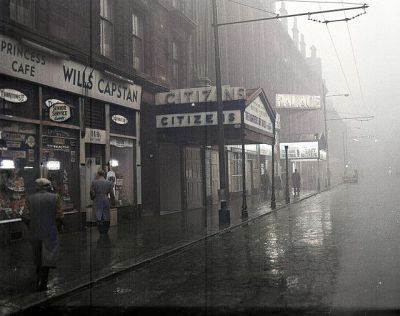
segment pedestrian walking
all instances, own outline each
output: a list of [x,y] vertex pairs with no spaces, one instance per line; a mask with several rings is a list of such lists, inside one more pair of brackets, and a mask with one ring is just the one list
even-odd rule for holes
[[270,177],[268,173],[269,172],[265,172],[265,196],[266,200],[268,198],[268,194],[271,188],[271,182]]
[[98,170],[96,178],[92,183],[90,193],[93,204],[95,211],[97,222],[98,229],[100,234],[107,234],[110,227],[110,206],[115,206],[115,197],[113,187],[113,183],[105,179],[106,173],[102,170]]
[[58,231],[61,231],[63,214],[61,208],[61,199],[57,194],[50,192],[51,188],[51,182],[45,178],[40,178],[35,181],[37,192],[31,195],[26,199],[25,206],[22,216],[23,221],[28,225],[29,237],[33,252],[33,256],[36,267],[36,272],[37,276],[36,283],[36,290],[43,291],[47,289],[48,278],[50,268],[56,268],[60,245],[59,244]]
[[282,189],[282,181],[280,176],[278,175],[276,176],[275,177],[275,190],[276,198],[279,199],[280,197],[280,193]]
[[294,191],[294,196],[299,196],[300,192],[300,188],[301,180],[300,174],[299,174],[297,169],[295,169],[295,171],[292,175],[292,183]]

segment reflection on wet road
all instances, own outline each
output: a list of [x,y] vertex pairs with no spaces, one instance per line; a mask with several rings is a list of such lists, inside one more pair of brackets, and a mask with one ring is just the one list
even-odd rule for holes
[[263,217],[253,223],[222,235],[197,244],[185,251],[135,271],[124,274],[110,281],[103,282],[95,287],[54,303],[56,305],[134,306],[217,307],[228,306],[232,308],[261,307],[321,308],[340,307],[365,309],[372,308],[400,308],[400,220],[399,197],[396,190],[400,183],[399,179],[385,179],[386,186],[361,179],[360,184],[342,185],[332,190]]

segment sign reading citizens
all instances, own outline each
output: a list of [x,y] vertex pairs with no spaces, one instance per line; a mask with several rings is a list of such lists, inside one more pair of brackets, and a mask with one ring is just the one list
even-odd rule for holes
[[[195,88],[187,89],[183,89],[171,90],[170,92],[160,93],[156,94],[155,100],[157,105],[183,104],[192,103],[198,103],[215,102],[217,101],[216,92],[216,86],[210,87]],[[222,100],[227,101],[242,100],[246,98],[246,91],[243,87],[238,87],[222,86]]]
[[276,108],[281,108],[304,109],[320,109],[321,107],[321,97],[319,96],[305,95],[283,94],[277,94],[276,97]]
[[74,93],[103,101],[112,103],[139,110],[141,99],[141,87],[130,83],[117,77],[69,60],[64,60],[58,57],[39,51],[3,35],[0,35],[0,73]]

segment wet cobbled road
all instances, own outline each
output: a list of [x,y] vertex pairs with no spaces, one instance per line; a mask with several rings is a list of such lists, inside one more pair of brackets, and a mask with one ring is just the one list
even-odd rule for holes
[[265,216],[248,225],[235,229],[230,232],[199,243],[184,251],[134,271],[129,272],[53,303],[53,306],[163,306],[182,307],[277,308],[319,308],[384,309],[398,309],[400,305],[400,197],[398,190],[400,178],[388,177],[379,180],[360,177],[360,184],[343,184],[331,190]]

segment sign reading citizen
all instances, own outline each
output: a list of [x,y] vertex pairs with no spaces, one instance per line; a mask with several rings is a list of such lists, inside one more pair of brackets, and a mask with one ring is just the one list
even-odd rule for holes
[[[156,127],[159,128],[189,127],[202,126],[217,125],[217,111],[213,112],[186,113],[174,114],[157,115],[156,120]],[[224,111],[224,124],[241,124],[241,115],[240,110],[234,110],[232,111]]]
[[[217,102],[216,93],[216,87],[206,87],[202,88],[184,89],[172,90],[169,92],[156,94],[156,105],[173,104],[196,103],[213,102]],[[243,87],[238,87],[222,86],[222,97],[223,101],[227,101],[240,100],[245,99],[246,95],[246,91]]]
[[45,85],[103,101],[112,103],[139,110],[141,99],[141,87],[102,72],[85,65],[68,60],[63,60],[57,57],[43,53],[24,45],[17,41],[0,34],[0,72],[7,75]]

